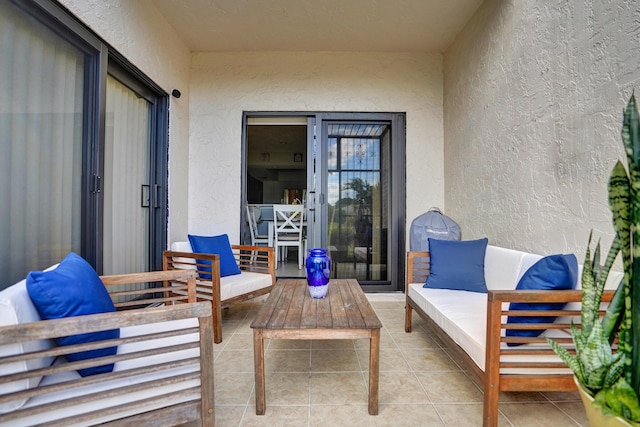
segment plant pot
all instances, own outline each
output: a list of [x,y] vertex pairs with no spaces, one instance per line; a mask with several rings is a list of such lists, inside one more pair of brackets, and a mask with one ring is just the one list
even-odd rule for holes
[[585,408],[586,414],[591,427],[632,427],[633,425],[628,421],[620,417],[609,415],[604,415],[599,407],[595,407],[593,404],[594,398],[579,382],[574,375],[574,381],[576,384]]

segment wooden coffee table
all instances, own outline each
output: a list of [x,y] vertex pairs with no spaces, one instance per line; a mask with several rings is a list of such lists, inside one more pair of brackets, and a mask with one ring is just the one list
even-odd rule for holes
[[380,334],[381,324],[356,279],[332,279],[329,284],[329,291],[324,299],[311,299],[307,286],[306,279],[280,279],[276,284],[251,325],[254,335],[254,353],[256,396],[256,415],[264,415],[266,408],[264,354],[264,339],[349,339],[366,338],[370,339],[368,411],[370,415],[378,415],[378,397]]

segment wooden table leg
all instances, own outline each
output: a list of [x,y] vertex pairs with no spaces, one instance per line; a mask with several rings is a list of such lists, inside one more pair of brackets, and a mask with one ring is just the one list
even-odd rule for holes
[[264,341],[262,329],[254,329],[254,360],[255,382],[256,415],[264,415],[266,410],[265,381],[264,354]]
[[380,329],[371,329],[370,350],[369,373],[369,394],[368,411],[370,415],[378,415],[379,385],[380,343]]

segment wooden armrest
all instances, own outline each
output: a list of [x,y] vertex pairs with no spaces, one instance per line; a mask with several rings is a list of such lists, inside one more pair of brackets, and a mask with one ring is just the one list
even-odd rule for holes
[[407,254],[407,277],[406,281],[405,292],[408,292],[408,283],[424,283],[430,271],[429,259],[430,255],[429,252],[423,251],[409,251]]
[[232,245],[232,251],[241,270],[272,275],[274,284],[275,282],[275,251],[274,247],[243,245]]
[[[158,271],[139,273],[99,276],[114,301],[114,305],[119,309],[126,308],[138,308],[154,304],[166,304],[178,302],[196,302],[196,284],[197,272],[193,270],[175,270],[171,271]],[[181,286],[168,286],[169,282],[181,283]],[[132,286],[128,287],[122,285],[135,285],[144,283],[144,286]],[[175,292],[181,290],[180,295]],[[156,282],[162,282],[161,286]]]
[[[498,354],[513,354],[532,350],[512,345],[532,344],[546,347],[537,351],[553,354],[544,337],[534,333],[532,337],[524,336],[506,336],[506,330],[519,331],[541,331],[553,329],[569,331],[573,322],[579,323],[580,307],[562,308],[562,303],[581,303],[582,295],[582,290],[507,290],[495,291],[489,290],[487,304],[487,351],[493,355]],[[533,306],[528,310],[511,310],[507,303],[527,303]],[[560,304],[561,308],[555,309],[535,310],[535,305],[540,303],[549,304]],[[610,302],[615,292],[611,290],[603,291],[602,302]],[[559,342],[570,345],[572,341],[570,337],[555,339]],[[511,343],[508,351],[500,350],[501,343]],[[549,318],[541,322],[531,322],[529,318]],[[507,316],[511,316],[507,324]],[[601,314],[605,312],[603,308]]]
[[[582,298],[582,290],[502,290],[498,291],[494,290],[488,290],[488,299],[489,303],[493,302],[497,302],[501,303],[506,302],[544,303],[552,302],[556,302],[560,303],[565,302],[580,302]],[[616,291],[603,291],[602,302],[609,302]]]

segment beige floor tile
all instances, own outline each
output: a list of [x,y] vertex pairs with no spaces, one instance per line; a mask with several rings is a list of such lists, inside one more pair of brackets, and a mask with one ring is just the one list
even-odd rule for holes
[[[394,372],[398,371],[405,372],[409,372],[410,368],[401,351],[397,349],[388,348],[388,349],[380,349],[380,372]],[[369,370],[369,355],[370,353],[368,349],[359,349],[357,352],[361,368],[364,372]]]
[[[380,336],[380,348],[397,348],[397,347],[390,334],[388,329],[384,327],[381,329]],[[366,345],[367,349],[369,346],[369,342],[370,341],[366,340],[367,344]]]
[[561,402],[575,402],[573,401],[581,402],[581,398],[579,392],[575,391],[576,392],[542,392],[543,396],[552,401]]
[[[483,404],[435,404],[434,406],[444,421],[445,425],[453,427],[464,426],[482,426],[483,422]],[[499,414],[498,427],[507,427],[511,425],[505,417],[501,414]],[[565,427],[562,425],[558,425],[555,427]]]
[[216,373],[223,372],[254,373],[254,358],[252,350],[225,350],[221,351],[215,360],[215,364],[214,368]]
[[353,349],[348,350],[344,349],[340,349],[338,350],[311,350],[311,371],[316,372],[354,371],[361,371],[359,361],[355,350]]
[[215,427],[235,427],[239,426],[245,411],[247,410],[247,406],[228,406],[216,405],[215,410]]
[[[376,418],[376,427],[436,427],[445,425],[442,421],[435,409],[431,404],[418,405],[406,404],[399,405],[389,404],[385,404],[380,406],[379,414]],[[459,424],[461,427],[465,424]]]
[[240,425],[242,427],[256,427],[260,426],[271,427],[308,427],[308,415],[309,411],[307,406],[277,406],[267,406],[265,415],[256,415],[254,410],[247,410]]
[[354,350],[354,340],[350,339],[338,339],[334,340],[311,340],[311,350],[328,350],[343,349]]
[[570,426],[577,426],[579,425],[566,414],[561,411],[551,403],[500,403],[500,409],[515,427],[547,427]]
[[[250,325],[265,298],[258,302],[248,302],[235,305],[223,313],[223,342],[214,346],[215,374],[216,426],[350,426],[406,427],[419,426],[478,426],[482,424],[482,395],[478,382],[453,360],[453,355],[416,314],[413,319],[413,333],[404,333],[404,301],[376,301],[372,303],[384,325],[381,331],[381,347],[379,397],[379,416],[369,416],[367,409],[369,340],[267,340],[265,360],[267,413],[263,416],[255,416],[255,402],[252,329]],[[578,393],[500,393],[500,427],[527,426],[589,426]]]
[[417,329],[410,333],[407,333],[403,331],[389,334],[399,349],[412,349],[441,348],[440,342],[431,335],[430,335],[425,331],[421,329]]
[[378,416],[373,416],[368,414],[368,408],[366,404],[361,405],[312,405],[310,408],[310,427],[344,426],[353,427],[375,427]]
[[265,352],[265,372],[309,372],[310,368],[310,350],[296,350],[270,349]]
[[386,404],[415,403],[432,403],[418,380],[413,374],[398,372],[381,372],[379,379],[379,404]]
[[555,404],[561,411],[565,412],[568,416],[574,420],[581,426],[585,427],[589,427],[589,422],[582,401],[578,401],[574,402],[559,402]]
[[404,322],[404,320],[396,320],[398,321],[388,322],[383,322],[383,327],[390,333],[405,333]]
[[312,405],[318,405],[327,404],[331,405],[360,404],[368,402],[368,395],[363,374],[356,372],[341,372],[339,373],[312,373],[310,381],[310,401]]
[[250,401],[250,397],[254,388],[254,381],[255,377],[253,373],[230,373],[217,370],[214,378],[215,388],[214,393],[216,405],[245,405]]
[[272,373],[265,376],[266,386],[266,398],[267,406],[272,405],[309,405],[309,386],[310,378],[308,373]]
[[226,346],[224,350],[245,350],[253,348],[253,334],[243,334],[236,332],[229,338]]
[[415,372],[416,376],[426,391],[432,402],[437,403],[453,403],[457,402],[474,403],[481,403],[483,400],[483,395],[479,389],[469,381],[468,377],[462,372]]
[[411,349],[402,351],[410,367],[415,371],[444,371],[459,370],[458,366],[450,359],[444,350],[438,349]]

